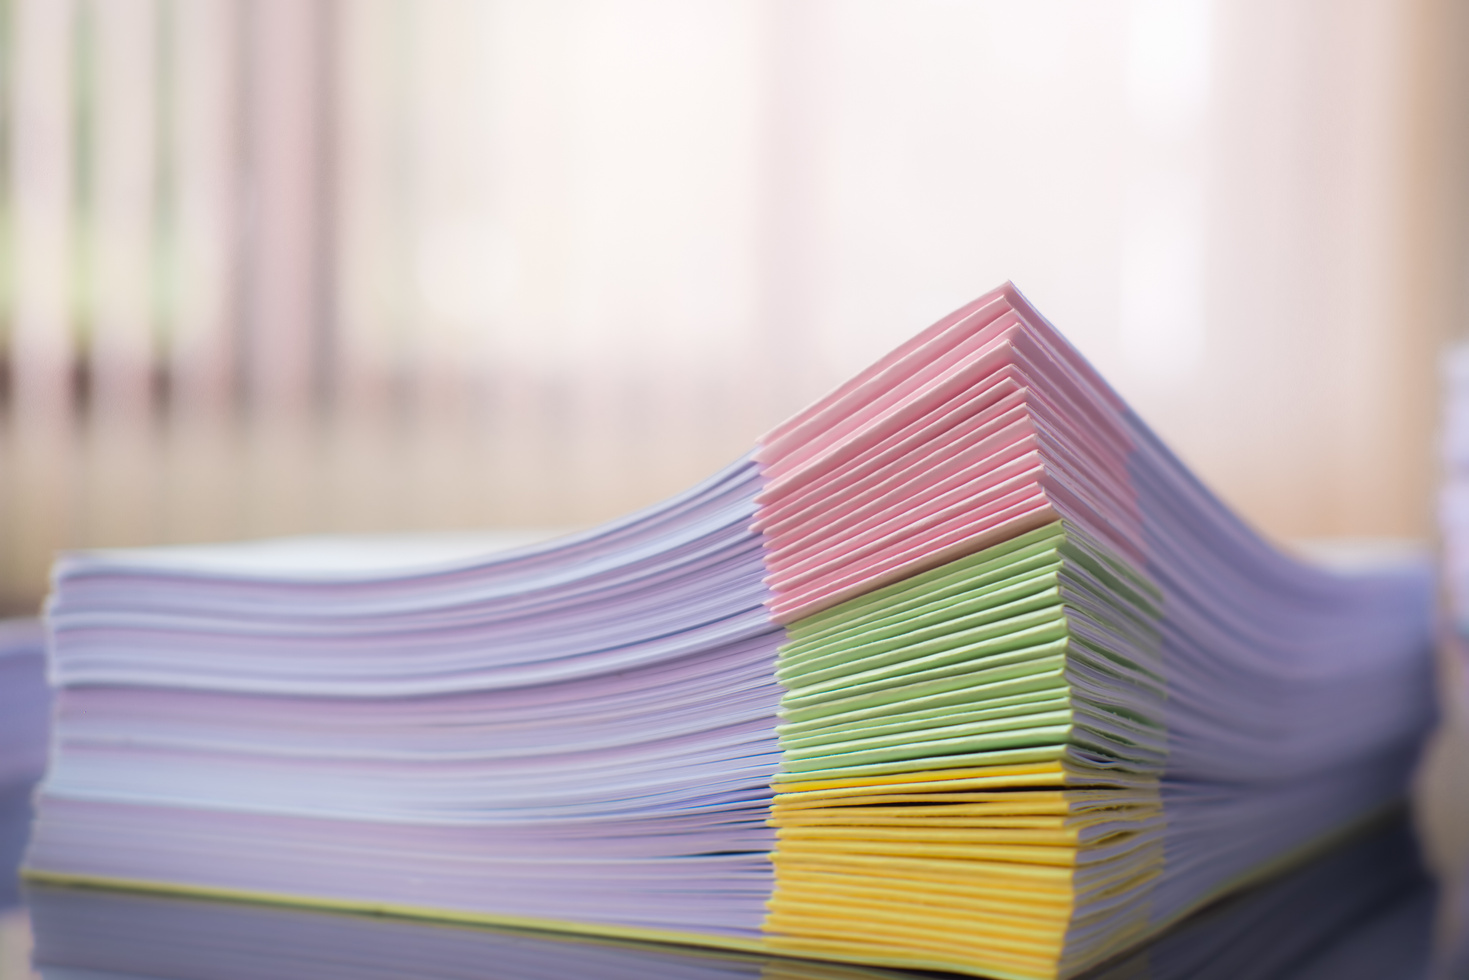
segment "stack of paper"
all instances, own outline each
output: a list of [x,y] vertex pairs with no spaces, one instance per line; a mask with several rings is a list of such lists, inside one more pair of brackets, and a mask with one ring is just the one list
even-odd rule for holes
[[60,695],[57,757],[49,776],[31,865],[47,872],[379,905],[442,908],[639,927],[757,935],[770,889],[769,785],[780,758],[773,723],[781,692],[771,669],[778,633],[764,610],[760,539],[748,530],[758,475],[743,463],[664,506],[588,534],[481,562],[456,562],[408,574],[345,571],[368,560],[359,547],[327,552],[318,544],[87,555],[63,562],[50,614]]
[[[43,980],[270,980],[307,975],[345,980],[485,980],[742,980],[921,980],[932,975],[682,947],[428,922],[126,892],[38,886],[29,891],[37,967]],[[1135,954],[1088,975],[1094,980],[1370,980],[1423,978],[1433,893],[1419,866],[1405,821],[1396,821],[1268,884],[1208,909]]]
[[129,885],[535,925],[1007,977],[1066,977],[1121,951],[1198,905],[1346,831],[1398,799],[1431,708],[1429,570],[1418,564],[1349,575],[1310,566],[1270,548],[1201,486],[1042,317],[1007,286],[948,317],[769,435],[752,457],[666,504],[592,532],[487,558],[394,570],[292,554],[289,547],[95,553],[62,561],[51,606],[60,731],[29,867],[38,880]]
[[1447,351],[1443,365],[1444,398],[1440,446],[1443,483],[1440,491],[1439,520],[1443,538],[1442,559],[1444,567],[1444,581],[1452,623],[1457,633],[1469,637],[1469,344],[1461,344]]
[[1452,977],[1469,975],[1469,344],[1460,343],[1448,351],[1444,359],[1444,400],[1441,435],[1442,484],[1440,498],[1441,557],[1447,613],[1439,645],[1439,720],[1418,773],[1415,800],[1418,824],[1425,844],[1425,856],[1439,879],[1441,908],[1435,945],[1440,963],[1438,975]]
[[32,817],[31,796],[46,767],[50,698],[45,676],[44,637],[40,622],[33,619],[0,620],[0,910],[19,901],[18,873]]

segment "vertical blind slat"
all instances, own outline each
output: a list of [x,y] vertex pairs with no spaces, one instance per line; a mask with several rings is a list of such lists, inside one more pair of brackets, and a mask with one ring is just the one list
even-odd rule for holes
[[168,381],[165,419],[161,535],[164,541],[223,540],[243,534],[238,406],[241,369],[238,361],[241,295],[240,262],[243,207],[241,101],[243,0],[172,0],[163,9],[163,108],[167,121],[162,147],[167,224],[161,237],[163,362]]
[[6,571],[6,593],[34,599],[54,548],[73,541],[69,500],[73,491],[74,436],[70,378],[73,352],[72,149],[74,6],[69,0],[14,0],[11,8],[13,45],[12,75],[11,188],[14,269],[10,345],[12,458],[1,477],[9,486],[2,561]]
[[93,125],[85,171],[90,208],[82,227],[90,291],[83,324],[89,343],[86,353],[90,389],[84,428],[80,507],[83,537],[118,544],[144,544],[157,539],[158,432],[152,411],[155,316],[155,245],[157,28],[154,0],[108,0],[90,4],[93,68],[87,98]]

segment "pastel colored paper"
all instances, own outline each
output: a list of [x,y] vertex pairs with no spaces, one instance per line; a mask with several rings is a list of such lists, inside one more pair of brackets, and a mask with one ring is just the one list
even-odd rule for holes
[[589,532],[493,554],[394,568],[380,559],[340,563],[252,546],[86,553],[61,560],[49,612],[59,725],[28,870],[31,879],[440,917],[1012,978],[1070,977],[1135,945],[1204,903],[1347,835],[1399,800],[1431,710],[1431,577],[1418,563],[1348,574],[1306,564],[1267,545],[1195,480],[1053,327],[1008,285],[955,312],[768,435],[750,456],[673,500]]

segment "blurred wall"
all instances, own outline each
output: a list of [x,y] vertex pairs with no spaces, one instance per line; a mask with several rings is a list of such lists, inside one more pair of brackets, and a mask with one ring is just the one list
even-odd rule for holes
[[33,607],[54,549],[289,533],[585,523],[658,499],[744,452],[762,430],[919,328],[1004,279],[1014,279],[1225,498],[1273,535],[1428,534],[1436,349],[1465,319],[1466,23],[1450,0],[920,0],[0,0],[0,608]]

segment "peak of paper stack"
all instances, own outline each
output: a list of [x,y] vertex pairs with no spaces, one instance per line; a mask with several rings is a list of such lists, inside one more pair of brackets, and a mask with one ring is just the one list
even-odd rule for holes
[[1068,977],[1121,952],[1203,903],[1349,833],[1398,801],[1431,711],[1430,570],[1418,564],[1347,573],[1307,565],[1270,547],[1195,480],[1050,324],[1008,285],[953,313],[767,436],[751,456],[676,499],[593,531],[502,553],[407,568],[305,572],[216,549],[76,554],[59,563],[50,611],[54,678],[60,685],[55,758],[44,788],[28,873],[37,880],[271,900],[717,945],[863,963],[1018,978]]

